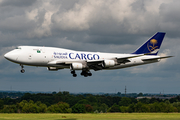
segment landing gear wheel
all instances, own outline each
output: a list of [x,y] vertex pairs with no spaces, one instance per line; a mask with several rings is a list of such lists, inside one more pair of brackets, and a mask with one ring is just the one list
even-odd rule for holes
[[81,74],[83,76],[87,73],[84,71],[82,71]]
[[25,67],[21,64],[20,63],[21,68],[20,72],[23,73],[26,71],[23,69]]
[[87,72],[88,76],[92,76],[92,73],[88,73]]
[[71,74],[75,74],[75,71],[71,71]]
[[92,73],[89,71],[83,71],[82,70],[81,75],[85,77],[90,76],[92,76]]
[[21,69],[21,73],[24,73],[26,71],[23,69]]
[[73,77],[76,77],[77,75],[78,74],[73,74]]
[[87,77],[89,75],[85,74],[84,77]]
[[72,73],[73,77],[77,77],[77,75],[75,71],[76,70],[71,70],[71,75]]

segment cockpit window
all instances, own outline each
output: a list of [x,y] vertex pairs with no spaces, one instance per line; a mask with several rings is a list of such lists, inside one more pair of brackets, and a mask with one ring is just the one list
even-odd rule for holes
[[21,49],[21,47],[16,47],[16,49]]

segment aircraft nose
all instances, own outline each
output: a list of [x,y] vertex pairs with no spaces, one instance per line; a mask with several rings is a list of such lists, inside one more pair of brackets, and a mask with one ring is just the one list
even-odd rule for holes
[[3,56],[7,59],[8,59],[10,55],[8,54],[10,53],[7,53]]
[[5,54],[4,57],[9,60],[12,61],[16,61],[17,57],[17,55],[12,52],[9,52]]

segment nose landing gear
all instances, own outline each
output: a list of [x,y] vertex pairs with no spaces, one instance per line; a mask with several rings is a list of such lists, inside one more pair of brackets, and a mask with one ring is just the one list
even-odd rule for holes
[[23,73],[25,72],[24,68],[23,70],[24,66],[20,64],[21,68],[20,72]]

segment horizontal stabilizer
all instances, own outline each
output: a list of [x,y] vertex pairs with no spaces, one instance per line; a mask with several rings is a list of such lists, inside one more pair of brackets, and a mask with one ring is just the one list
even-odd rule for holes
[[151,61],[155,60],[168,58],[172,57],[174,56],[164,56],[166,57],[162,57],[152,58],[146,59],[142,59],[142,61]]

